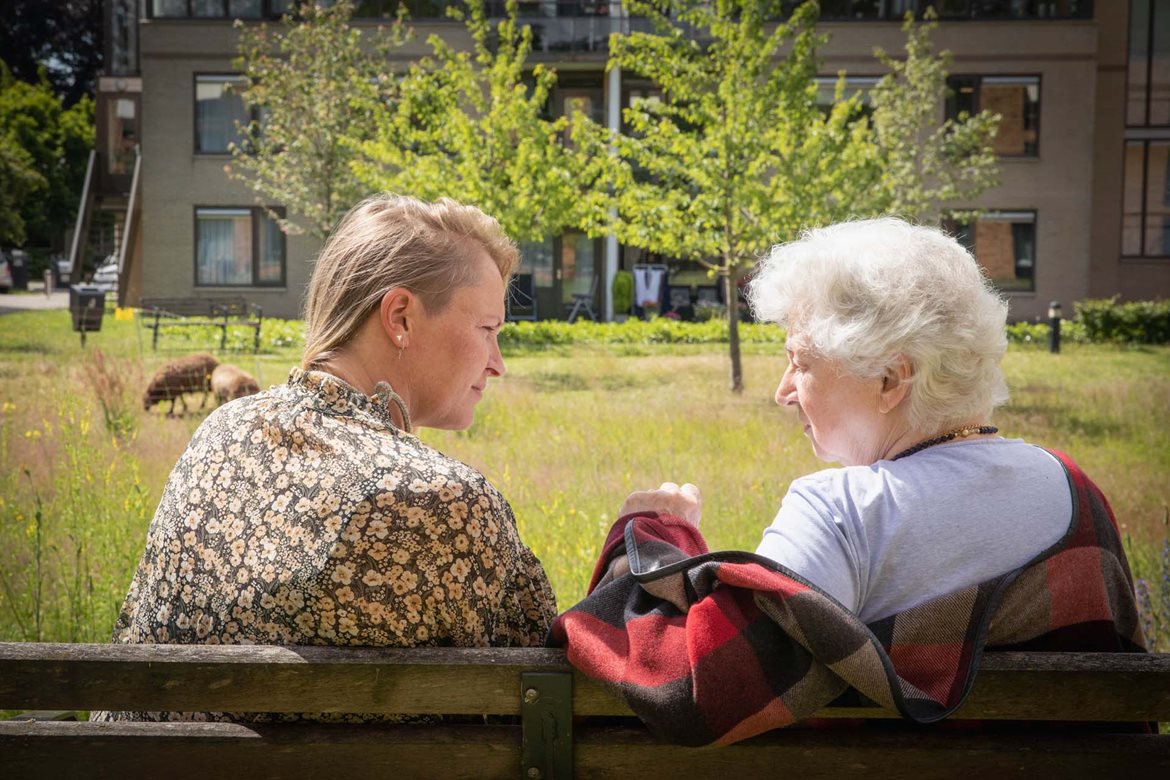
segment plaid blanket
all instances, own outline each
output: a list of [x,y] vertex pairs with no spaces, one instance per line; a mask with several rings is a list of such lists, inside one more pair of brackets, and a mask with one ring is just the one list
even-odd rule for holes
[[[659,738],[684,745],[727,744],[797,722],[833,701],[849,688],[919,724],[938,721],[956,709],[970,690],[985,648],[1046,651],[1144,652],[1128,566],[1112,512],[1104,496],[1067,455],[1053,452],[1068,471],[1075,515],[1064,538],[1020,569],[867,625],[796,572],[749,552],[709,553],[700,532],[680,518],[647,512],[623,517],[612,528],[593,576],[589,596],[555,620],[548,643],[566,648],[568,659],[577,668],[612,687]],[[621,555],[628,556],[629,572],[615,576],[609,569],[622,570]]]

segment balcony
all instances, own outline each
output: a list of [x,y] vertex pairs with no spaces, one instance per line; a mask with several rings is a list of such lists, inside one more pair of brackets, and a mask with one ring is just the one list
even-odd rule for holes
[[[1093,0],[821,0],[821,18],[826,21],[900,21],[908,11],[919,17],[931,6],[943,20],[1012,20],[1027,21],[1093,18]],[[551,46],[569,45],[569,49],[549,48],[545,51],[577,50],[572,45],[589,45],[596,51],[597,28],[606,27],[600,20],[623,18],[623,33],[632,29],[650,29],[643,19],[622,15],[619,2],[610,3],[586,0],[520,0],[520,16],[549,32],[541,38]],[[152,19],[274,19],[295,9],[297,0],[146,0],[146,17]],[[460,5],[457,0],[402,0],[412,19],[443,19],[450,4]],[[400,0],[358,0],[354,18],[395,18]],[[488,11],[494,18],[503,15],[504,3],[500,0],[488,0]],[[786,16],[801,4],[800,0],[784,0],[781,15]],[[603,38],[611,31],[607,29],[599,36]],[[320,0],[322,5],[330,4],[330,0]]]

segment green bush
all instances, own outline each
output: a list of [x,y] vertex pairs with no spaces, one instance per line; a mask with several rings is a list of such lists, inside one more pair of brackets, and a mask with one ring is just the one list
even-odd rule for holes
[[632,274],[627,271],[619,270],[615,274],[612,284],[612,290],[613,310],[615,314],[626,314],[630,311],[633,302],[634,282]]
[[[724,343],[728,340],[724,307],[716,305],[696,308],[696,312],[704,321],[690,322],[661,317],[647,321],[632,319],[625,322],[600,323],[582,320],[572,323],[550,320],[508,323],[500,332],[501,347],[526,349],[579,344],[689,344]],[[1170,343],[1170,301],[1149,301],[1118,304],[1115,299],[1084,300],[1076,304],[1077,318],[1062,321],[1062,342],[1067,343]],[[265,353],[303,346],[304,326],[302,321],[270,318],[263,320],[260,349]],[[1049,326],[1046,322],[1023,322],[1008,324],[1006,332],[1010,344],[1048,346]],[[185,341],[193,347],[218,348],[220,332],[217,328],[192,327],[172,329],[165,334],[168,340]],[[740,323],[740,334],[742,342],[782,344],[786,338],[784,329],[768,323]],[[227,350],[251,352],[253,334],[249,328],[229,328]],[[621,312],[620,301],[615,301],[615,312]]]
[[1076,307],[1077,320],[1085,327],[1088,339],[1094,342],[1157,344],[1170,343],[1170,301],[1138,301],[1119,304],[1115,297],[1106,299],[1094,299],[1077,302]]
[[[713,319],[706,322],[688,322],[664,318],[655,318],[649,321],[634,319],[621,323],[600,323],[580,321],[571,324],[558,321],[545,321],[509,323],[500,331],[500,345],[506,348],[525,348],[579,344],[689,344],[720,343],[728,341],[726,321]],[[740,327],[740,339],[746,343],[784,343],[785,330],[771,324],[742,323]]]
[[[1048,347],[1050,327],[1048,323],[1023,321],[1007,325],[1006,333],[1009,343],[1024,345],[1034,345]],[[1076,320],[1063,320],[1061,326],[1061,335],[1062,343],[1090,343],[1084,325]]]

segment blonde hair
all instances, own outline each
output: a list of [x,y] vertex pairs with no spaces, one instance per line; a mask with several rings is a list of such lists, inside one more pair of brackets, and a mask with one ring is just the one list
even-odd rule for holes
[[326,360],[351,339],[379,305],[386,292],[399,286],[417,294],[428,312],[439,312],[448,304],[453,291],[472,282],[476,265],[470,261],[477,248],[488,253],[506,284],[521,261],[516,244],[504,234],[497,220],[476,208],[443,197],[432,204],[404,196],[381,194],[363,200],[351,209],[332,232],[318,256],[307,290],[305,306],[306,339],[301,366],[307,370]]
[[908,405],[910,425],[921,430],[986,421],[994,408],[1007,400],[1007,389],[999,364],[1006,350],[1006,303],[983,274],[974,257],[955,240],[938,229],[913,225],[894,217],[843,223],[806,232],[799,240],[777,247],[761,262],[748,294],[758,318],[797,328],[815,353],[840,361],[853,376],[876,379],[892,368],[900,354],[906,357],[913,368]]

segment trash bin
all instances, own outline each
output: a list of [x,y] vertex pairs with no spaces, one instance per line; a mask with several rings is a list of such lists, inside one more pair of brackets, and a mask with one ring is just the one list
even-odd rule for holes
[[89,286],[73,285],[70,288],[70,309],[72,316],[73,331],[81,333],[81,341],[84,346],[86,332],[100,331],[105,307],[105,290]]
[[23,250],[16,249],[11,252],[11,269],[13,280],[13,289],[18,290],[28,290],[28,266],[26,254]]

